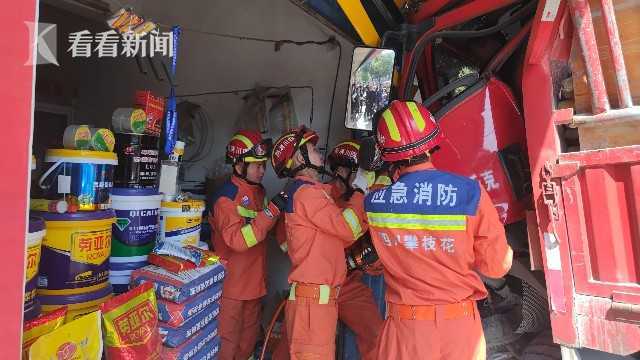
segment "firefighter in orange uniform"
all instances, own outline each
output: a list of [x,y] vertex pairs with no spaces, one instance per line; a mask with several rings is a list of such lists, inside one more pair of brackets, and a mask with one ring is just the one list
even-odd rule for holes
[[289,298],[285,307],[285,323],[291,359],[335,359],[335,333],[338,316],[337,298],[340,287],[346,279],[346,267],[344,255],[344,248],[348,247],[366,231],[366,225],[358,214],[363,214],[363,195],[360,191],[355,192],[344,208],[339,207],[330,196],[331,186],[320,183],[320,175],[325,171],[322,167],[322,158],[316,147],[318,136],[311,130],[302,127],[284,133],[274,144],[272,158],[272,166],[279,177],[290,177],[294,179],[284,188],[288,201],[283,213],[288,252],[292,265],[288,280],[291,286]]
[[[338,302],[339,319],[345,323],[355,334],[358,348],[362,360],[377,360],[376,351],[377,340],[381,329],[383,321],[373,297],[371,289],[362,282],[363,271],[356,269],[349,274],[339,293]],[[351,184],[358,168],[358,154],[361,146],[354,141],[345,141],[335,146],[327,158],[331,170],[336,178],[331,183],[333,200],[342,208],[354,192]],[[381,267],[373,265],[371,270],[367,270],[373,275],[381,274]],[[369,183],[373,183],[373,179],[370,179]]]
[[[345,282],[340,289],[337,300],[338,308],[338,317],[355,333],[359,352],[363,360],[369,360],[376,359],[377,338],[383,322],[373,296],[371,289],[362,282],[363,271],[358,269],[348,274]],[[328,157],[329,166],[335,178],[331,183],[331,196],[336,204],[341,207],[349,207],[348,201],[355,191],[352,187],[351,182],[358,168],[358,156],[360,145],[355,141],[344,141],[334,147]],[[277,345],[273,355],[274,359],[281,360],[289,358],[285,355],[286,341],[281,340]],[[288,247],[286,242],[285,235],[279,235],[277,239],[282,250],[286,252]],[[381,266],[372,266],[366,270],[372,275],[382,274]],[[279,228],[283,225],[281,221],[275,226]],[[278,233],[282,234],[283,230],[278,229]]]
[[226,273],[219,317],[219,332],[222,341],[219,358],[223,360],[235,359],[244,360],[251,359],[259,331],[259,323],[261,311],[260,300],[266,293],[265,279],[266,259],[266,247],[264,241],[268,232],[276,222],[280,214],[280,209],[285,203],[279,194],[270,201],[266,201],[264,189],[261,184],[268,158],[269,142],[263,140],[257,131],[243,130],[236,133],[228,144],[226,153],[227,161],[233,165],[233,175],[217,192],[212,200],[212,209],[209,221],[212,228],[212,241],[215,252],[226,262]]
[[368,194],[365,200],[365,208],[372,239],[383,266],[386,285],[387,317],[379,338],[378,359],[449,359],[453,360],[482,359],[486,357],[485,342],[480,318],[475,301],[487,297],[487,292],[478,273],[493,278],[503,277],[511,267],[512,251],[506,241],[504,230],[490,198],[477,181],[435,169],[429,160],[430,154],[444,138],[430,112],[420,104],[408,101],[394,101],[383,113],[376,126],[376,136],[384,161],[391,163],[392,172],[400,175],[393,184]]

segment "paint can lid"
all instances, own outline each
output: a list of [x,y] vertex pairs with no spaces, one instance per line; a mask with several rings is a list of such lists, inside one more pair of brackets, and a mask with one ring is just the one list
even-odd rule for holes
[[100,220],[107,219],[115,217],[115,212],[111,209],[107,210],[86,212],[82,211],[77,212],[73,213],[65,213],[39,212],[32,212],[32,215],[38,216],[43,218],[47,221],[83,221]]

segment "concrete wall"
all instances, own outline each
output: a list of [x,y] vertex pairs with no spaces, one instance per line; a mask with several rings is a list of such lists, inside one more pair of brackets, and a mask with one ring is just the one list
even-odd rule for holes
[[[184,29],[179,51],[177,77],[179,94],[251,88],[258,84],[265,86],[313,86],[314,92],[313,124],[309,123],[311,108],[310,90],[304,89],[292,91],[298,119],[318,131],[323,145],[326,138],[330,138],[329,147],[349,135],[343,125],[348,77],[353,46],[287,0],[258,0],[218,1],[194,0],[179,2],[167,0],[139,0],[127,2],[143,15],[163,25],[180,24]],[[38,68],[38,99],[73,106],[75,113],[74,122],[108,126],[113,108],[131,106],[134,89],[151,89],[168,96],[168,83],[155,81],[151,74],[145,76],[139,73],[134,60],[123,58],[110,59],[93,57],[89,59],[71,58],[66,51],[69,46],[66,35],[70,32],[88,29],[94,32],[107,30],[101,23],[84,20],[43,5],[40,15],[41,21],[59,24],[59,43],[58,50],[61,67],[46,65]],[[213,143],[212,151],[205,159],[191,167],[184,178],[190,181],[203,181],[217,159],[223,156],[226,143],[235,130],[235,121],[243,106],[242,94],[196,96],[188,99],[203,106],[210,118],[209,137]],[[216,32],[272,39],[307,40],[323,40],[335,35],[342,44],[342,58],[335,96],[330,134],[328,129],[330,116],[329,111],[339,50],[334,47],[309,45],[305,46],[285,45],[276,53],[273,43],[239,40],[210,35],[202,32]],[[269,271],[270,293],[287,287],[288,260],[273,243],[269,250]],[[269,169],[264,183],[270,195],[281,189],[282,184]]]

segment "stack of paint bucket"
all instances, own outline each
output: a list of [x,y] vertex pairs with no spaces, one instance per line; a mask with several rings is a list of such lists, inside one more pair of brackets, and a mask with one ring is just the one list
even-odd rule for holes
[[142,189],[114,188],[112,194],[113,208],[116,214],[116,220],[113,226],[113,236],[112,251],[110,261],[110,280],[116,293],[127,292],[132,271],[147,265],[147,256],[154,246],[158,232],[158,214],[162,196],[154,189]]
[[[88,143],[84,140],[87,130],[93,131],[86,126],[70,126],[65,133],[65,146],[73,149],[49,149],[45,155],[46,169],[38,183],[44,198],[43,203],[51,199],[51,203],[68,202],[74,206],[46,208],[31,214],[44,219],[46,230],[42,241],[40,263],[37,279],[37,301],[45,314],[66,305],[68,321],[98,309],[98,306],[112,295],[112,287],[108,280],[108,267],[111,248],[111,226],[115,219],[111,206],[110,191],[113,184],[113,172],[118,159],[113,152],[113,138],[107,129],[99,129],[93,132],[99,134]],[[87,150],[87,146],[95,150]],[[66,212],[71,209],[75,212]]]
[[113,226],[113,240],[110,264],[110,280],[117,294],[128,291],[131,274],[134,270],[147,265],[147,256],[155,245],[158,232],[158,214],[162,197],[158,192],[159,158],[159,139],[156,133],[148,133],[147,123],[149,119],[143,109],[118,109],[113,113],[112,124],[116,134],[116,149],[120,164],[116,167],[114,180],[115,186],[112,192],[113,208],[116,214],[116,220]]

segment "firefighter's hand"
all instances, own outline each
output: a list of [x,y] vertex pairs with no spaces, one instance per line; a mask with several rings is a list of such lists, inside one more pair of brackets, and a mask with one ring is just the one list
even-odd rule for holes
[[374,172],[367,171],[361,168],[359,168],[354,177],[352,181],[351,185],[353,189],[361,191],[363,194],[367,194],[369,186],[373,183],[373,179],[375,176]]
[[288,199],[288,195],[283,191],[280,192],[274,196],[272,198],[270,202],[281,212],[287,207]]

